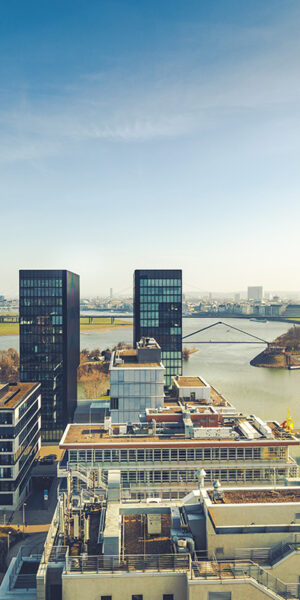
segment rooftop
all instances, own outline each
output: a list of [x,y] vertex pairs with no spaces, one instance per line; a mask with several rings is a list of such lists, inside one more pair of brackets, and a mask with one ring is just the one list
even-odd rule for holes
[[0,410],[9,409],[13,409],[28,395],[36,388],[41,384],[29,382],[18,382],[16,383],[4,384],[0,384]]
[[[299,445],[300,441],[292,436],[286,437],[286,433],[279,425],[277,429],[277,435],[271,438],[260,432],[251,425],[251,419],[242,418],[242,422],[247,422],[256,433],[256,437],[249,437],[248,433],[239,427],[241,419],[234,419],[221,426],[196,426],[194,436],[186,436],[184,421],[180,422],[175,428],[164,423],[162,430],[157,424],[156,432],[153,432],[152,423],[142,423],[134,425],[128,430],[126,424],[126,433],[120,432],[120,425],[112,425],[110,431],[104,428],[103,424],[96,425],[82,424],[70,424],[65,431],[60,443],[60,447],[65,448],[74,444],[92,447],[114,445],[123,447],[140,445],[149,447],[153,444],[167,444],[200,445],[214,444],[223,445],[235,445],[241,443],[257,446],[261,444],[273,446],[280,442],[284,445]],[[280,437],[280,430],[282,430],[282,437]]]
[[[264,503],[268,504],[279,503],[289,503],[291,502],[300,503],[300,489],[293,489],[261,489],[229,491],[228,490],[224,492],[223,503],[220,499],[216,503],[229,504],[247,504]],[[213,492],[209,491],[208,494],[211,500],[213,500]]]
[[205,382],[199,377],[197,376],[191,377],[177,376],[173,378],[173,383],[174,381],[175,385],[181,388],[190,387],[206,387],[206,386]]
[[147,530],[147,514],[127,514],[123,516],[124,538],[124,550],[125,554],[166,554],[171,553],[171,539],[170,535],[171,521],[171,514],[161,514],[161,534],[149,534]]
[[154,363],[141,363],[136,360],[137,361],[131,362],[124,362],[120,364],[114,364],[114,367],[121,368],[135,368],[139,367],[142,368],[149,367],[153,367],[157,368],[158,367],[163,368],[161,363],[156,362]]

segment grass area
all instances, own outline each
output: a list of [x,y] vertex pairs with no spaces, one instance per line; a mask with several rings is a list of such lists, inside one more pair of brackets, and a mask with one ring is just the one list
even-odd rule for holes
[[98,319],[94,319],[94,323],[88,323],[88,318],[82,318],[80,325],[80,331],[97,331],[108,330],[118,328],[132,328],[133,326],[132,322],[119,319],[115,319],[113,324],[110,318]]
[[[91,324],[88,323],[88,319],[81,319],[80,331],[97,331],[108,330],[118,328],[132,328],[132,322],[119,319],[115,319],[114,323],[112,324],[110,319],[106,318],[102,320],[95,321]],[[0,323],[0,336],[10,336],[19,335],[19,323]]]
[[0,323],[0,336],[8,336],[19,335],[19,324],[17,323]]

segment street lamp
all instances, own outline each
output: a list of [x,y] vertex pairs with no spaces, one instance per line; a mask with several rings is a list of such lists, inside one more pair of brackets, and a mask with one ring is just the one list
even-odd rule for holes
[[25,511],[26,503],[23,503],[23,533],[25,530]]
[[10,547],[10,536],[12,532],[10,529],[7,534],[7,547],[9,553]]

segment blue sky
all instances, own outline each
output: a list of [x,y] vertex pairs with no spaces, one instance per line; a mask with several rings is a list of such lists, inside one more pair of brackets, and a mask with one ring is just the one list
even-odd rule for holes
[[82,295],[108,293],[110,287],[117,291],[131,288],[133,268],[183,268],[185,289],[232,291],[261,284],[268,290],[300,290],[298,262],[299,248],[300,52],[300,3],[296,0],[135,1],[93,0],[12,0],[0,3],[0,173],[1,239],[0,294],[16,295],[19,268],[68,268],[80,273]]

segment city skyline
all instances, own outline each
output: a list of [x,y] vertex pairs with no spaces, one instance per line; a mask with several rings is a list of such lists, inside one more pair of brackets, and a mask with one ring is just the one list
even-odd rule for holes
[[66,268],[81,274],[82,295],[93,295],[112,287],[119,292],[127,288],[135,268],[183,269],[186,288],[240,290],[253,283],[268,289],[297,289],[298,220],[300,215],[298,162],[299,128],[300,5],[296,0],[246,3],[233,0],[201,3],[191,0],[183,5],[179,0],[153,3],[90,1],[87,6],[77,0],[20,2],[16,0],[2,5],[0,31],[2,90],[0,102],[0,134],[1,216],[5,225],[1,233],[2,248],[7,250],[0,270],[1,294],[16,296],[18,269],[56,269],[63,262]]

